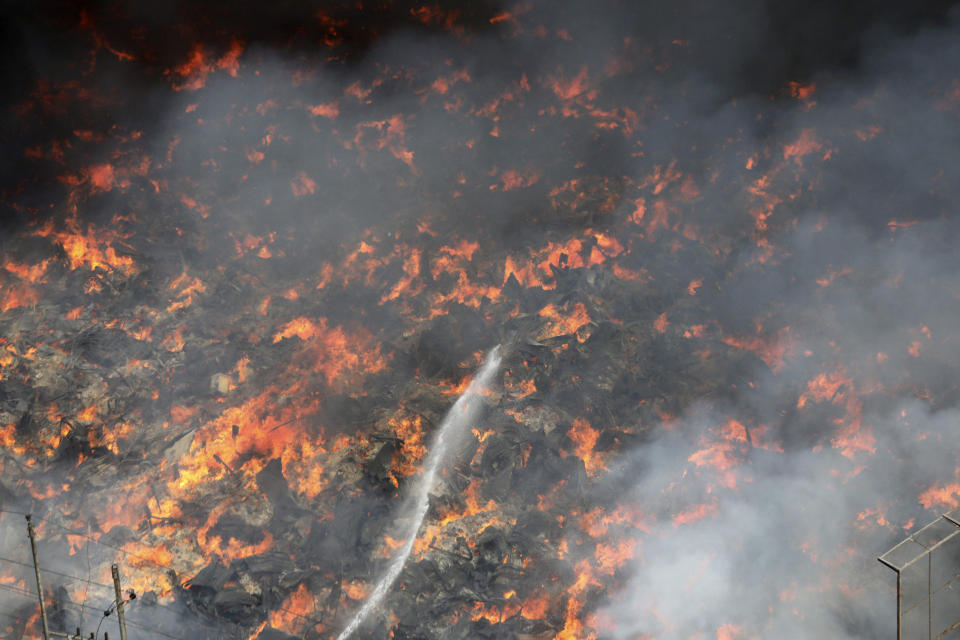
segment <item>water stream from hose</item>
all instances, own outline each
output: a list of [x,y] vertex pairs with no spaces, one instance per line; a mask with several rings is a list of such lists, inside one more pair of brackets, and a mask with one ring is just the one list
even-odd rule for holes
[[445,459],[448,447],[469,427],[480,405],[480,394],[494,376],[501,362],[499,345],[488,353],[485,363],[473,378],[467,389],[458,399],[443,420],[428,454],[423,474],[408,508],[413,515],[405,535],[406,541],[399,552],[391,561],[385,573],[377,583],[366,601],[339,635],[336,640],[345,640],[350,637],[384,598],[400,574],[411,552],[429,507],[429,497],[435,478]]

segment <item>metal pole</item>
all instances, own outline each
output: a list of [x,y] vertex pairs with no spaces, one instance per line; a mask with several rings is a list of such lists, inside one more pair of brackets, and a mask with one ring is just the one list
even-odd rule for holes
[[902,595],[903,583],[901,572],[898,569],[897,574],[897,640],[902,640],[902,609],[903,599]]
[[124,613],[124,606],[120,583],[119,573],[117,564],[113,564],[111,568],[115,592],[115,596],[121,640],[127,640]]
[[35,540],[35,535],[31,520],[31,515],[26,515],[28,535],[30,542],[34,565],[41,615],[43,640],[49,640],[49,634],[48,623],[45,609],[44,596]]

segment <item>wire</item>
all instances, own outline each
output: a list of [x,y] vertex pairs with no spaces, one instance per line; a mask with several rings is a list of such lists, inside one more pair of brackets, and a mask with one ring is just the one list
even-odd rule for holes
[[146,556],[143,556],[119,547],[103,542],[89,535],[66,528],[58,525],[52,524],[52,526],[65,532],[70,535],[81,537],[101,546],[109,548],[122,553],[126,556],[132,557],[153,565],[159,567],[155,560]]
[[[20,588],[10,585],[0,584],[0,589],[4,589],[28,597],[37,597],[36,593],[27,589]],[[82,616],[85,612],[85,605],[66,601],[63,605],[80,611]],[[150,627],[138,621],[127,618],[126,621],[147,630],[151,630]],[[25,563],[21,563],[7,558],[0,557],[0,559],[12,563],[29,568],[32,566]],[[212,631],[218,631],[213,627],[208,627],[204,625],[197,625],[203,628]],[[109,588],[109,585],[104,585],[90,581],[86,581],[102,587]],[[62,575],[57,572],[46,570],[41,570],[47,573]],[[172,638],[177,638],[161,632],[156,632]],[[85,581],[81,577],[76,580]],[[181,637],[176,640],[184,640]]]
[[0,609],[0,613],[5,614],[17,622],[24,622],[29,620],[34,614],[33,612],[27,613],[18,613],[4,609]]
[[[72,535],[84,538],[96,544],[116,550],[126,555],[146,561],[158,568],[162,568],[152,559],[100,541],[86,534],[74,531],[62,526],[50,523],[49,525]],[[100,587],[109,589],[111,585],[102,584],[91,580],[65,574],[51,570],[40,568],[44,572],[95,585]],[[316,625],[325,623],[320,620],[280,607],[275,607],[270,612],[284,612]],[[32,565],[1,557],[2,560],[32,569]],[[0,508],[0,512],[24,516],[29,515],[22,512]],[[203,628],[213,631],[217,629],[203,626]],[[126,621],[136,624],[129,619]],[[46,518],[39,522],[44,522]]]
[[[144,625],[127,618],[125,620],[126,624],[130,625],[161,636],[175,640],[185,640],[185,639]],[[216,631],[216,629],[205,627],[202,628]]]
[[[80,537],[99,545],[119,552],[127,556],[133,557],[145,562],[159,567],[155,560],[147,556],[143,556],[119,547],[101,541],[87,534],[59,525],[52,523],[47,523],[48,526],[58,529],[70,535]],[[0,508],[0,512],[24,516],[30,515],[30,514],[8,509]],[[36,522],[37,526],[46,522],[49,517],[49,515]]]
[[28,619],[33,616],[33,612],[25,613],[19,613],[5,609],[0,609],[0,613],[5,614],[17,621],[24,621]]
[[[34,592],[33,592],[28,589],[21,589],[7,585],[0,585],[0,587],[14,593],[33,600],[39,596]],[[69,602],[61,602],[60,605],[66,607],[74,609],[81,609],[81,607],[75,603]],[[103,616],[104,619],[107,616]]]
[[[142,628],[148,628],[144,623],[134,619],[125,616],[125,620],[126,622]],[[210,627],[202,624],[196,624],[193,626],[197,626],[205,630],[219,632],[220,630],[214,627]]]
[[[128,618],[124,618],[126,623],[146,631],[175,640],[184,640],[186,639],[159,630],[139,621]],[[27,598],[36,598],[37,594],[27,589],[21,589],[10,585],[0,584],[0,588],[7,590]],[[76,603],[66,602],[61,605],[75,609],[82,609],[82,607]],[[99,637],[99,631],[100,627],[107,616],[103,615],[99,621],[95,637]],[[199,625],[203,628],[210,631],[219,631],[216,628]]]
[[99,633],[102,623],[106,618],[107,616],[105,612],[101,617],[98,623],[96,631],[94,635],[94,638],[99,638]]
[[[87,579],[90,580],[92,573],[92,565],[90,559],[90,548],[88,544],[85,548],[85,553],[87,564],[88,572]],[[84,588],[84,598],[81,604],[81,619],[85,618],[85,611],[86,603],[89,597],[89,589]]]
[[[19,595],[33,599],[38,598],[38,594],[28,589],[22,589],[8,585],[0,585],[1,588]],[[80,605],[70,602],[60,602],[60,606],[76,609],[81,609]]]
[[4,584],[0,584],[0,589],[4,589],[27,597],[36,597],[36,594],[26,589],[22,589],[11,585]]
[[[40,567],[41,572],[59,576],[71,579],[75,581],[84,582],[108,589],[112,588],[112,585],[103,584],[91,580],[45,568]],[[0,556],[0,560],[28,568],[34,568],[33,564],[28,564]]]

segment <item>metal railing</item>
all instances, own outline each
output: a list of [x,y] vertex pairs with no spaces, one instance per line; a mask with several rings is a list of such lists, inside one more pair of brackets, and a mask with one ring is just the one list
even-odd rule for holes
[[960,640],[960,508],[942,516],[919,530],[879,557],[879,561],[897,572],[897,640]]

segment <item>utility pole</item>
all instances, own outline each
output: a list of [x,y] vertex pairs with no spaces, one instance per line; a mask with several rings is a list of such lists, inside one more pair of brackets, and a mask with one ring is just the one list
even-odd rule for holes
[[42,626],[43,640],[49,640],[49,634],[48,623],[45,609],[44,596],[39,565],[38,562],[37,551],[35,539],[35,535],[31,520],[31,515],[27,514],[26,516],[28,534],[32,553],[38,592]]
[[115,596],[121,640],[127,640],[124,613],[124,604],[121,590],[119,573],[117,564],[112,564],[111,569],[115,592]]

